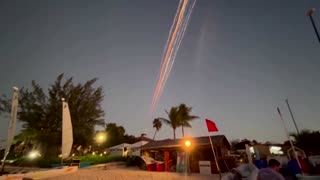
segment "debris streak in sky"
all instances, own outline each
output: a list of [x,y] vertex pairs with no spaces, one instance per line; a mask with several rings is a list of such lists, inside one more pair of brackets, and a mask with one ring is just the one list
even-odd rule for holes
[[[170,73],[174,63],[177,53],[182,41],[184,34],[186,30],[187,24],[188,24],[191,13],[192,10],[195,4],[195,0],[191,7],[190,9],[189,7],[186,17],[183,21],[182,26],[182,31],[179,31],[177,36],[178,36],[176,40],[175,41],[175,46],[176,50],[170,55],[170,59],[172,59],[171,63],[169,65],[168,73],[166,74],[165,75],[164,82],[166,82],[169,76],[169,73]],[[164,86],[161,86],[160,93],[161,96]]]
[[196,2],[196,0],[180,0],[177,11],[176,12],[173,23],[170,29],[169,35],[167,40],[163,54],[161,66],[158,78],[158,82],[157,82],[153,97],[150,112],[151,116],[152,115],[162,93],[166,82],[169,76],[173,66],[174,62],[185,32],[191,15],[193,9]]

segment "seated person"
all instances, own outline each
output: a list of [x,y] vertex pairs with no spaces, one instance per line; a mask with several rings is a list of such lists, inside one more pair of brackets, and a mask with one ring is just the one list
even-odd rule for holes
[[285,180],[285,178],[279,173],[280,167],[280,162],[274,159],[270,159],[268,163],[268,165],[269,167],[259,170],[258,177],[257,179],[260,180]]

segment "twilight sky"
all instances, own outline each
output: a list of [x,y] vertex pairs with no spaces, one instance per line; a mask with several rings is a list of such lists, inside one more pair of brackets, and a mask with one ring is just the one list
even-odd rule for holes
[[[193,113],[202,118],[192,123],[193,128],[185,130],[188,136],[207,135],[204,118],[209,118],[216,122],[220,130],[219,134],[224,134],[230,139],[246,138],[260,140],[281,141],[286,138],[276,111],[277,105],[281,109],[289,129],[294,130],[284,99],[289,98],[299,129],[320,130],[320,94],[320,70],[320,45],[317,41],[309,20],[305,13],[311,6],[319,9],[314,16],[320,29],[320,1],[313,0],[265,0],[261,1],[251,0],[238,1],[210,0],[199,0],[196,4],[191,19],[171,73],[162,96],[154,114],[155,117],[166,116],[164,109],[183,103],[193,107]],[[11,96],[11,87],[15,85],[19,87],[30,85],[31,80],[37,80],[44,88],[54,81],[57,75],[63,72],[68,76],[74,76],[76,81],[85,81],[95,77],[99,78],[97,85],[104,86],[105,98],[103,104],[106,114],[106,122],[114,122],[124,126],[128,133],[136,135],[146,132],[149,137],[153,137],[152,119],[147,118],[160,67],[162,53],[179,0],[115,0],[111,1],[95,0],[58,0],[54,1],[44,0],[32,0],[26,1],[6,0],[0,2],[0,94],[4,93]],[[0,139],[4,139],[6,135],[8,119],[2,117],[0,123]],[[156,138],[172,138],[172,130],[164,125]],[[177,136],[181,138],[181,129],[177,129]]]

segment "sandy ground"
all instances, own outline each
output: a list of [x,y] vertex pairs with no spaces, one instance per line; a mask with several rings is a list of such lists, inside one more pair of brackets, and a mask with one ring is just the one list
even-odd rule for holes
[[207,175],[193,174],[189,176],[182,174],[166,172],[153,172],[143,171],[138,169],[128,168],[119,168],[117,169],[104,170],[102,169],[81,169],[74,173],[66,175],[56,177],[52,178],[48,178],[45,180],[132,180],[138,179],[145,180],[185,180],[183,179],[190,180],[204,180],[208,179],[213,180],[217,180],[219,179],[219,175]]

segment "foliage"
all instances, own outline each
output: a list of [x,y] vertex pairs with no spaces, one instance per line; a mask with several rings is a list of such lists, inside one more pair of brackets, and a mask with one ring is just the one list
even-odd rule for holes
[[178,109],[178,113],[180,117],[180,125],[182,129],[182,135],[184,138],[184,127],[188,127],[191,128],[190,122],[194,120],[199,118],[200,117],[191,115],[192,107],[188,107],[184,104],[180,104]]
[[166,112],[168,116],[169,119],[161,118],[156,118],[160,120],[171,127],[173,130],[173,138],[176,139],[176,135],[175,131],[176,129],[180,124],[178,116],[178,108],[176,107],[172,107],[169,112],[167,110]]
[[246,147],[245,146],[246,144],[251,145],[251,141],[247,139],[244,139],[242,140],[237,144],[235,146],[236,149],[245,149]]
[[[52,157],[40,157],[36,159],[31,160],[26,156],[18,158],[14,161],[13,165],[18,166],[24,167],[33,166],[43,168],[51,168],[51,165],[54,164],[59,164],[61,163],[61,159],[57,157],[56,158]],[[70,161],[65,161],[64,163],[70,164],[71,161],[69,160]]]
[[146,164],[142,158],[138,156],[132,156],[128,158],[126,162],[126,165],[129,166],[136,166],[140,168],[141,169],[146,170]]
[[251,141],[245,138],[246,139],[238,140],[240,139],[232,140],[231,143],[231,150],[235,152],[238,150],[243,150],[247,147],[245,147],[246,144],[251,145],[257,145],[262,143],[257,142],[259,141],[253,140]]
[[[45,157],[41,157],[36,159],[31,160],[27,157],[20,157],[22,158],[17,158],[12,165],[25,167],[32,166],[43,168],[51,168],[51,165],[55,164],[59,164],[61,163],[61,159],[57,157],[57,158],[50,157],[52,158]],[[80,159],[80,162],[90,162],[92,165],[99,164],[107,163],[112,162],[126,162],[127,158],[126,157],[118,156],[108,156],[90,155],[87,155],[83,156],[74,157]],[[69,164],[71,163],[71,159],[64,161],[64,164]]]
[[305,153],[310,154],[319,154],[320,152],[320,131],[314,131],[306,130],[302,130],[299,134],[299,135],[295,133],[291,133],[291,135],[294,139],[294,142],[297,147],[305,151]]
[[170,126],[173,130],[173,136],[175,140],[176,138],[176,133],[175,131],[177,127],[182,127],[182,135],[184,138],[184,127],[191,127],[190,122],[193,120],[199,118],[196,116],[194,116],[190,114],[192,109],[191,107],[187,107],[185,104],[181,104],[177,107],[172,107],[169,112],[167,110],[166,112],[168,116],[168,119],[162,118],[157,118],[166,124]]
[[[18,119],[23,122],[23,129],[20,134],[17,141],[22,141],[31,142],[39,147],[41,152],[45,157],[50,156],[55,156],[59,153],[61,145],[62,112],[62,105],[61,98],[65,98],[69,105],[73,128],[74,145],[80,146],[78,145],[86,146],[92,143],[95,125],[104,125],[104,112],[101,107],[101,103],[103,99],[103,91],[102,87],[94,87],[94,83],[98,80],[95,78],[90,80],[81,85],[81,83],[75,84],[72,77],[63,82],[64,75],[60,74],[52,85],[49,86],[47,94],[35,81],[32,81],[30,89],[22,88],[19,93],[19,102]],[[2,113],[8,111],[10,108],[11,100],[3,96],[0,98],[1,105],[0,109]]]
[[107,134],[107,140],[105,144],[105,147],[110,147],[121,144],[122,143],[130,143],[130,144],[134,143],[138,141],[134,136],[125,134],[125,130],[123,126],[119,126],[115,123],[107,123],[106,126],[105,130]]
[[162,126],[162,122],[158,119],[154,119],[153,123],[153,127],[156,129],[154,134],[153,139],[154,141],[156,133],[160,130]]
[[122,156],[105,155],[101,156],[97,155],[87,155],[83,156],[75,157],[80,159],[80,162],[90,162],[93,164],[91,165],[100,164],[111,162],[125,162],[127,158]]
[[126,162],[126,165],[129,166],[136,166],[136,159],[137,161],[136,156],[132,156],[128,158]]

